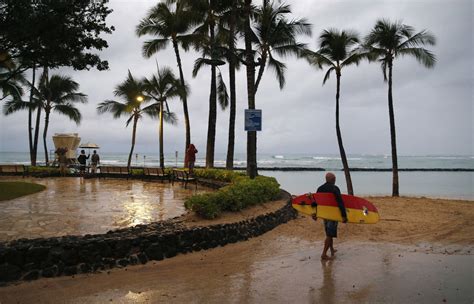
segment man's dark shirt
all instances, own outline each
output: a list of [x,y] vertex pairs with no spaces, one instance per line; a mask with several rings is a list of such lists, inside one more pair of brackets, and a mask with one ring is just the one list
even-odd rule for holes
[[83,154],[81,154],[78,158],[78,162],[82,165],[86,165],[86,161],[89,157],[91,155],[87,156]]
[[347,216],[344,204],[342,198],[341,193],[339,188],[333,184],[326,182],[326,183],[322,185],[317,189],[317,193],[332,193],[334,194],[343,218],[347,218]]

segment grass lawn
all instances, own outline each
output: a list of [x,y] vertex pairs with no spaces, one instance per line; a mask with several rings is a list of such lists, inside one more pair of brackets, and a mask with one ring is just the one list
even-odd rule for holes
[[12,181],[0,181],[0,201],[8,200],[27,195],[42,191],[46,188],[46,186],[38,184],[26,182]]

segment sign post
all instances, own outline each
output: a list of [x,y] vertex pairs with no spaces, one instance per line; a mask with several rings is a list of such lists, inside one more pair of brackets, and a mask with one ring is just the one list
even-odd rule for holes
[[246,109],[245,112],[245,131],[261,131],[262,129],[262,110],[258,109]]

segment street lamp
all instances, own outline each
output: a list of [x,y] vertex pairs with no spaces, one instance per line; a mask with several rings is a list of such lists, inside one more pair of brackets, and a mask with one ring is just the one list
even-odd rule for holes
[[138,102],[142,102],[144,99],[144,97],[140,95],[136,97],[136,99]]

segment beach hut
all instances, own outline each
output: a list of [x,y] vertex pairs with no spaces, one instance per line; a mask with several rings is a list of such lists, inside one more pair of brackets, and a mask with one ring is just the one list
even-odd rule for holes
[[67,148],[67,150],[66,157],[71,160],[75,161],[76,157],[76,150],[78,147],[80,143],[81,139],[78,135],[78,133],[55,133],[53,137],[53,141],[55,146],[56,151],[59,148]]

